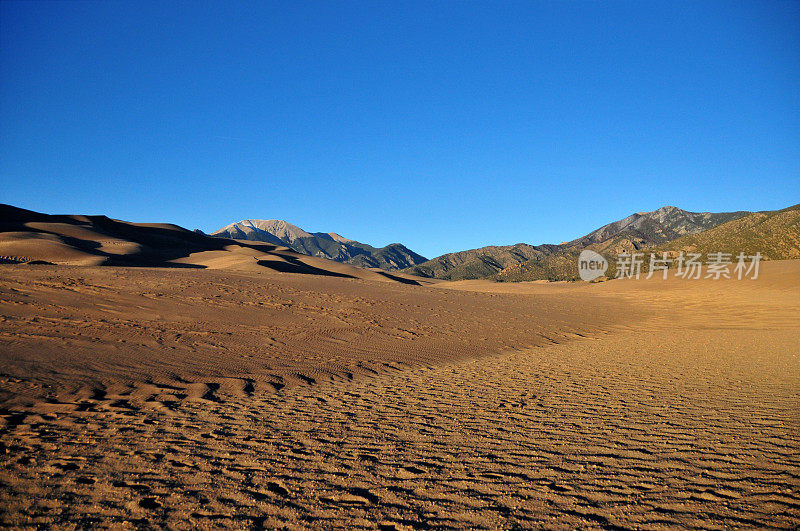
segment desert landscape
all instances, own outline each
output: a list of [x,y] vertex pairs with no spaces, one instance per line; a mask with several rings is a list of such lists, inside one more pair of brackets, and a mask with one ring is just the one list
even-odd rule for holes
[[0,0],[0,529],[563,530],[800,529],[800,1],[670,2],[514,0],[293,0],[182,1]]
[[131,224],[100,217],[50,216],[4,206],[1,248],[0,283],[0,523],[6,527],[341,528],[663,528],[796,527],[800,516],[800,260],[763,262],[758,279],[633,279],[591,283],[543,282],[499,283],[486,280],[442,281],[355,267],[261,243],[209,238],[172,226]]

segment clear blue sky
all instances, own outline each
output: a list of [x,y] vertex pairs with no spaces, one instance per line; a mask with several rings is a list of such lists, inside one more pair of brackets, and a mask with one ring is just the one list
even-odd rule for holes
[[351,1],[311,3],[291,2],[0,2],[0,201],[48,213],[99,213],[130,221],[169,222],[209,231],[244,218],[283,218],[310,231],[333,231],[377,246],[398,241],[427,256],[491,244],[556,243],[578,237],[610,221],[668,204],[695,211],[763,210],[800,203],[800,1],[642,2]]

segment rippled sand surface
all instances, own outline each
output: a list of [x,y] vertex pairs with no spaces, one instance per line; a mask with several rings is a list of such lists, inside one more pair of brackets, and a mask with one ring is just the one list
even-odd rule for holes
[[466,282],[419,285],[285,273],[42,266],[1,266],[0,379],[0,525],[21,527],[38,525],[299,528],[553,528],[796,527],[800,520],[800,269],[800,262],[765,263],[756,281],[616,281],[597,284],[498,284]]

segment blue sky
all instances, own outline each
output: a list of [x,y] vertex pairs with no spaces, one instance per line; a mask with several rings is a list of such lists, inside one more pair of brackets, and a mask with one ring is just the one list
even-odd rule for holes
[[0,201],[48,213],[100,213],[129,221],[168,222],[209,231],[244,218],[282,218],[311,231],[333,231],[377,246],[399,241],[427,256],[491,244],[556,243],[578,237],[607,222],[669,204],[693,211],[766,210],[800,203],[800,2],[487,2],[470,1],[390,2],[15,2],[0,1]]

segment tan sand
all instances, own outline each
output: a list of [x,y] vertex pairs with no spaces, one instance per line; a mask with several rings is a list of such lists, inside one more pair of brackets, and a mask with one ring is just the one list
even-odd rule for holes
[[513,284],[469,282],[411,285],[373,271],[338,277],[324,272],[346,266],[310,259],[320,274],[299,274],[258,265],[259,260],[307,260],[234,244],[237,248],[203,251],[179,258],[208,269],[0,265],[0,525],[229,527],[392,528],[416,527],[551,528],[797,527],[800,516],[800,261],[765,263],[756,281],[616,281],[603,283]]

